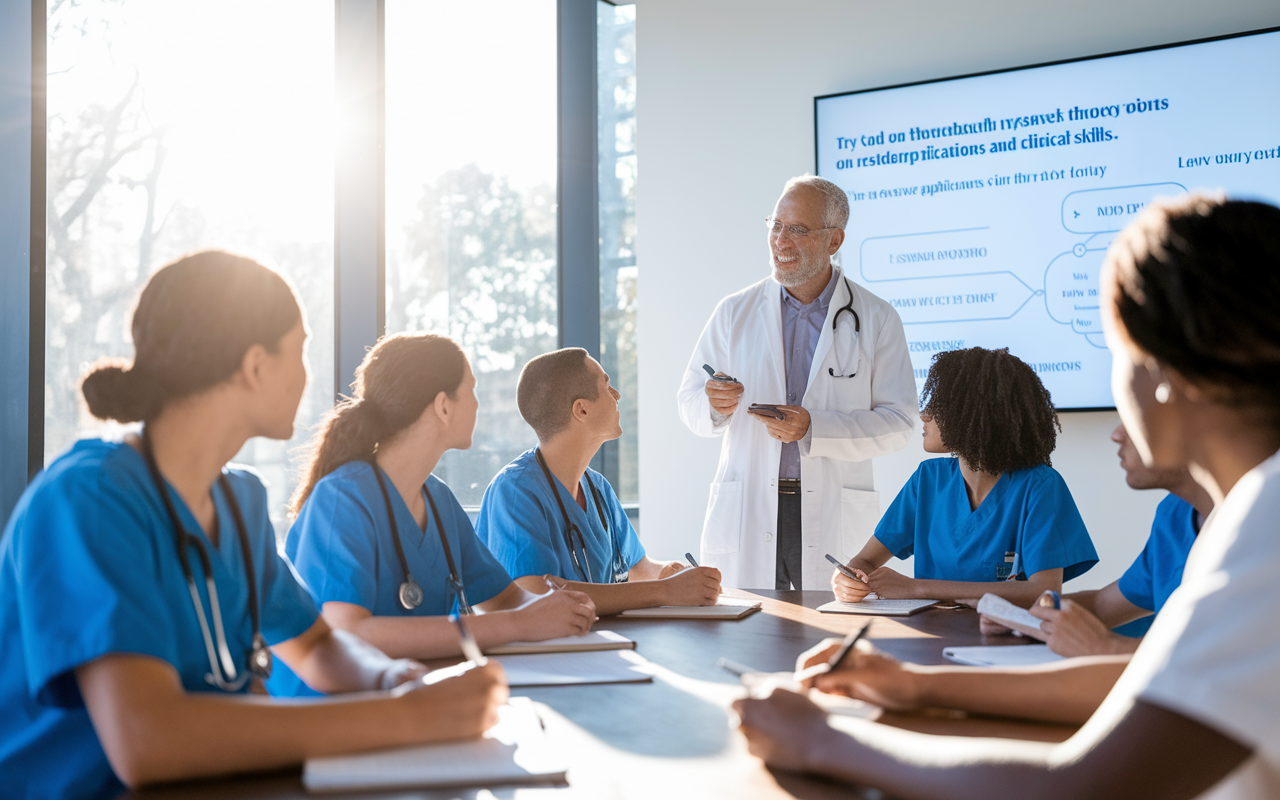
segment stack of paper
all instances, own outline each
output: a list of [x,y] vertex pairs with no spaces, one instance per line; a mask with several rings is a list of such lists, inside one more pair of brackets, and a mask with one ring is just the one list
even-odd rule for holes
[[652,681],[652,664],[631,650],[613,650],[609,651],[549,653],[501,656],[497,658],[506,672],[508,684],[512,687],[521,687],[644,682]]
[[817,610],[824,613],[833,613],[896,616],[909,616],[924,610],[936,604],[938,600],[926,599],[896,599],[868,598],[856,603],[847,603],[835,601],[819,606]]
[[726,602],[722,601],[714,605],[685,607],[679,606],[665,606],[631,609],[620,612],[619,616],[630,617],[668,619],[695,619],[728,620],[739,619],[761,608],[761,602],[750,603],[741,601],[736,602]]
[[613,631],[601,630],[578,636],[563,637],[536,642],[514,642],[489,648],[484,652],[489,655],[502,655],[540,653],[553,653],[632,649],[636,646],[634,641]]
[[336,792],[375,789],[379,790],[413,788],[455,788],[510,785],[563,784],[568,765],[546,738],[532,702],[526,698],[513,698],[500,710],[499,723],[480,739],[461,742],[392,749],[354,755],[307,759],[303,773],[303,784],[309,792]]

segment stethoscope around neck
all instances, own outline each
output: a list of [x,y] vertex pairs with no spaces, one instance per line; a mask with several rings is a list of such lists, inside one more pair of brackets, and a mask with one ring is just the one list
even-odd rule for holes
[[[398,598],[401,605],[405,610],[413,610],[422,604],[424,595],[420,586],[414,579],[409,569],[399,533],[395,514],[382,472],[375,459],[370,459],[370,465],[373,470],[382,494],[396,552],[404,579],[398,590]],[[473,614],[472,609],[466,598],[464,585],[456,566],[448,540],[435,502],[425,484],[421,490],[431,510],[445,556],[449,572],[448,585],[456,597],[460,612],[464,614]]]
[[[210,670],[205,676],[206,682],[226,692],[239,692],[254,674],[264,680],[270,677],[272,670],[272,656],[269,646],[261,632],[255,572],[246,528],[239,505],[224,474],[219,475],[218,482],[233,516],[241,551],[248,588],[248,603],[252,624],[251,650],[248,659],[248,671],[240,674],[230,654],[210,557],[202,541],[184,528],[159,470],[145,426],[141,435],[142,451],[155,487],[160,495],[175,533],[176,549],[206,648]],[[204,575],[213,625],[212,634],[187,556],[187,548],[196,548]]]
[[[559,507],[565,525],[564,538],[576,571],[585,583],[592,583],[589,556],[582,531],[569,517],[554,478],[551,473],[539,448],[535,448],[535,455]],[[597,513],[613,547],[613,583],[623,583],[628,581],[628,569],[622,556],[617,538],[604,514],[602,496],[592,480],[584,473],[583,479],[589,487]],[[583,558],[579,559],[578,551],[579,545]]]
[[[837,351],[835,336],[840,313],[847,312],[853,316],[854,326],[854,363],[853,370],[847,374],[842,371],[838,374],[835,367],[829,367],[828,371],[830,376],[836,378],[852,378],[856,377],[860,361],[860,318],[853,306],[854,293],[848,278],[843,278],[850,300],[836,311],[832,318],[832,329],[833,333],[832,350]],[[837,352],[836,367],[840,367],[840,359]]]

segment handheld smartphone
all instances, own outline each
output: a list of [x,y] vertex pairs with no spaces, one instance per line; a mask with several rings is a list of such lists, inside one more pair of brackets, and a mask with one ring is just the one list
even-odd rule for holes
[[786,419],[786,415],[774,405],[766,404],[751,404],[748,408],[748,413],[771,418],[781,421]]
[[732,383],[740,383],[737,379],[727,375],[718,373],[715,369],[708,364],[704,364],[703,369],[707,372],[711,379],[719,382]]

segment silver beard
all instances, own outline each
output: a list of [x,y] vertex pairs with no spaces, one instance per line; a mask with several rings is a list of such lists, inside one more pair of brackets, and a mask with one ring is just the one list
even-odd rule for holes
[[810,260],[801,254],[799,263],[784,272],[779,267],[771,253],[770,261],[772,268],[773,278],[781,285],[788,288],[801,285],[817,277],[826,267],[829,261],[818,258]]

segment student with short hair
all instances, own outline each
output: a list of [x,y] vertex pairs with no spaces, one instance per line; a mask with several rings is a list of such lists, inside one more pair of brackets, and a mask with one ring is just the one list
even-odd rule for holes
[[538,437],[539,445],[519,456],[496,476],[485,492],[477,525],[478,534],[519,585],[534,591],[548,582],[588,594],[600,615],[614,614],[625,609],[666,605],[688,606],[716,604],[720,591],[720,571],[707,567],[686,568],[679,562],[660,562],[649,559],[608,480],[588,466],[602,444],[621,435],[617,392],[610,384],[608,373],[582,348],[567,348],[535,357],[523,368],[516,391],[520,413]]
[[[476,379],[464,352],[451,338],[432,334],[398,334],[382,338],[357,368],[353,396],[333,409],[314,436],[292,507],[295,518],[284,549],[331,627],[353,633],[391,655],[427,659],[461,654],[457,630],[446,614],[480,611],[468,621],[481,649],[516,641],[537,641],[586,633],[596,617],[590,598],[578,592],[529,591],[517,585],[476,536],[469,518],[447,485],[432,473],[447,450],[470,448],[477,415]],[[312,692],[290,672],[283,670],[268,684],[272,694],[305,695]]]
[[[833,571],[832,586],[838,600],[857,603],[871,591],[884,598],[976,599],[989,592],[1026,606],[1047,590],[1060,590],[1063,582],[1086,572],[1097,562],[1097,555],[1066,483],[1050,465],[1059,423],[1049,395],[1032,368],[1005,350],[974,348],[936,353],[924,385],[921,415],[924,451],[954,455],[922,462],[877,525],[875,535],[848,564],[860,580]],[[893,556],[904,559],[915,555],[915,578],[908,578],[883,565]]]
[[[329,628],[276,549],[264,486],[253,471],[227,463],[252,436],[289,439],[307,378],[303,352],[306,329],[294,292],[279,275],[247,258],[211,250],[186,257],[157,270],[144,287],[132,318],[133,362],[98,364],[83,381],[82,392],[95,417],[144,425],[120,441],[87,438],[76,443],[33,480],[9,519],[0,552],[0,786],[32,798],[111,798],[132,786],[297,765],[309,757],[478,736],[493,724],[508,691],[501,667],[494,662],[424,687],[420,663],[390,658],[357,638]],[[335,701],[283,704],[250,694],[250,677],[270,675],[273,657],[318,687],[334,692],[402,689]]]
[[[1188,559],[1182,580],[1101,706],[1072,738],[1061,744],[939,737],[896,730],[861,720],[846,720],[838,732],[827,723],[827,713],[800,694],[783,691],[734,703],[751,750],[775,767],[810,771],[912,798],[1117,798],[1140,797],[1263,800],[1280,794],[1280,583],[1280,337],[1280,207],[1196,193],[1153,203],[1113,241],[1100,277],[1103,327],[1113,358],[1112,386],[1120,416],[1145,465],[1165,469],[1189,469],[1216,504]],[[1068,661],[1063,670],[1127,660],[1129,655]]]

